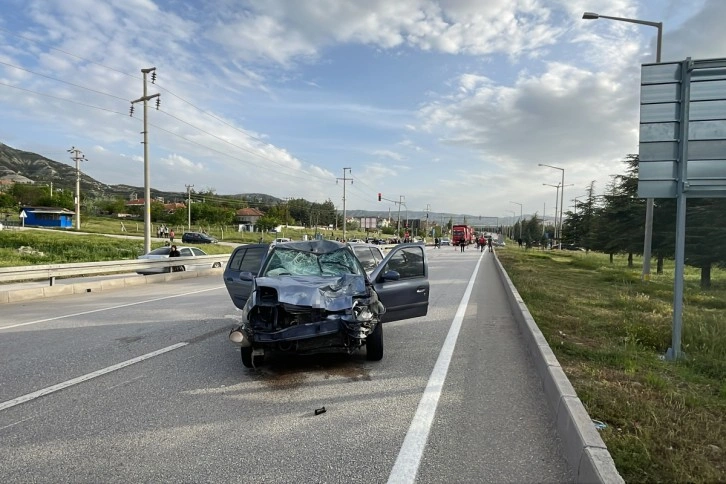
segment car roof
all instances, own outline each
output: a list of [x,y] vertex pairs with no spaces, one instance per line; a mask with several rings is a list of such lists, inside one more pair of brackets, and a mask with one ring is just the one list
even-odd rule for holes
[[294,241],[279,243],[274,246],[275,250],[283,248],[315,253],[326,253],[335,251],[345,247],[347,245],[340,242],[329,240],[312,240],[310,241]]
[[[161,254],[170,252],[171,248],[171,246],[163,246],[152,250],[147,254]],[[187,246],[181,246],[177,245],[177,250],[187,249],[191,249],[193,247]],[[193,249],[202,250],[195,247]]]
[[354,249],[354,250],[358,248],[374,248],[380,250],[381,250],[380,246],[375,244],[368,243],[362,242],[349,242],[348,245]]

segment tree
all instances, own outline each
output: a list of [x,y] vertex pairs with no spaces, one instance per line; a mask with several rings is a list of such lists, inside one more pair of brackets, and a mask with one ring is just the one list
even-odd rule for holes
[[726,266],[726,232],[724,210],[726,210],[726,201],[722,198],[693,198],[687,200],[685,260],[686,264],[701,269],[701,277],[700,281],[701,287],[705,289],[711,287],[711,269],[713,265]]
[[271,214],[267,214],[258,219],[255,225],[261,231],[268,231],[280,225],[281,223],[280,219]]

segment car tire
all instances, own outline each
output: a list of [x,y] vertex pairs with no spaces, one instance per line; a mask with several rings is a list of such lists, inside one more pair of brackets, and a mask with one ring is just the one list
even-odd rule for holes
[[264,360],[264,356],[255,356],[254,359],[252,355],[253,349],[250,345],[246,347],[241,347],[241,357],[243,365],[247,368],[254,368],[258,367],[263,364]]
[[370,333],[366,339],[366,359],[369,361],[380,361],[383,357],[383,336],[382,323],[379,322],[376,326],[372,333]]
[[219,262],[215,262],[217,263],[214,263],[212,267],[215,268],[221,268],[221,263]]

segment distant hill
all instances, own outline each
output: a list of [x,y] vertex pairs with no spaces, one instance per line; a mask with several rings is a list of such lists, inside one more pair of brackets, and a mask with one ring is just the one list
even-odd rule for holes
[[[49,185],[52,181],[54,188],[75,190],[76,176],[75,166],[55,161],[35,153],[18,150],[0,142],[0,179],[6,178],[19,182],[25,182],[29,180],[36,184]],[[138,198],[143,198],[144,188],[122,184],[114,185],[107,185],[85,174],[81,171],[81,192],[90,197],[114,196],[129,199],[134,192]],[[227,195],[234,198],[245,199],[259,203],[276,204],[282,200],[266,194],[253,193],[247,194]],[[151,188],[151,197],[162,197],[166,200],[185,199],[187,193],[179,192],[169,192]]]
[[[54,187],[66,189],[75,189],[76,175],[75,167],[46,158],[38,154],[15,149],[4,144],[0,143],[0,178],[18,179],[19,176],[31,180],[35,183],[46,184],[53,182]],[[100,194],[104,192],[112,191],[111,187],[100,182],[82,173],[81,178],[81,190],[86,193]]]

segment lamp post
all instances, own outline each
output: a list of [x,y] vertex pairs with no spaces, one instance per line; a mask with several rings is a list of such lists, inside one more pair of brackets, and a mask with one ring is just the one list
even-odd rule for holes
[[[644,243],[643,260],[642,279],[648,281],[650,278],[650,265],[652,241],[654,202],[653,197],[646,199],[646,213]],[[584,12],[582,19],[597,19],[601,18],[655,27],[657,30],[656,53],[656,63],[661,63],[662,37],[663,26],[662,22],[656,22],[636,19],[608,16],[590,12]]]
[[517,202],[510,201],[510,203],[516,204],[519,205],[520,209],[519,226],[519,237],[518,237],[521,241],[522,235],[522,210],[523,206],[521,203]]
[[512,210],[507,210],[508,213],[513,214],[511,215],[510,224],[509,236],[512,240],[514,237],[512,220],[516,217],[516,212]]
[[555,227],[554,234],[554,241],[558,240],[558,208],[559,198],[560,182],[556,185],[548,184],[543,183],[544,186],[556,187],[557,191],[556,196],[555,217],[554,226]]
[[559,223],[559,227],[558,234],[562,235],[561,234],[562,230],[563,214],[563,207],[564,189],[565,185],[564,181],[565,177],[565,172],[564,168],[562,168],[550,165],[539,163],[538,166],[542,166],[551,168],[556,169],[561,171],[561,185],[559,209],[560,211]]

